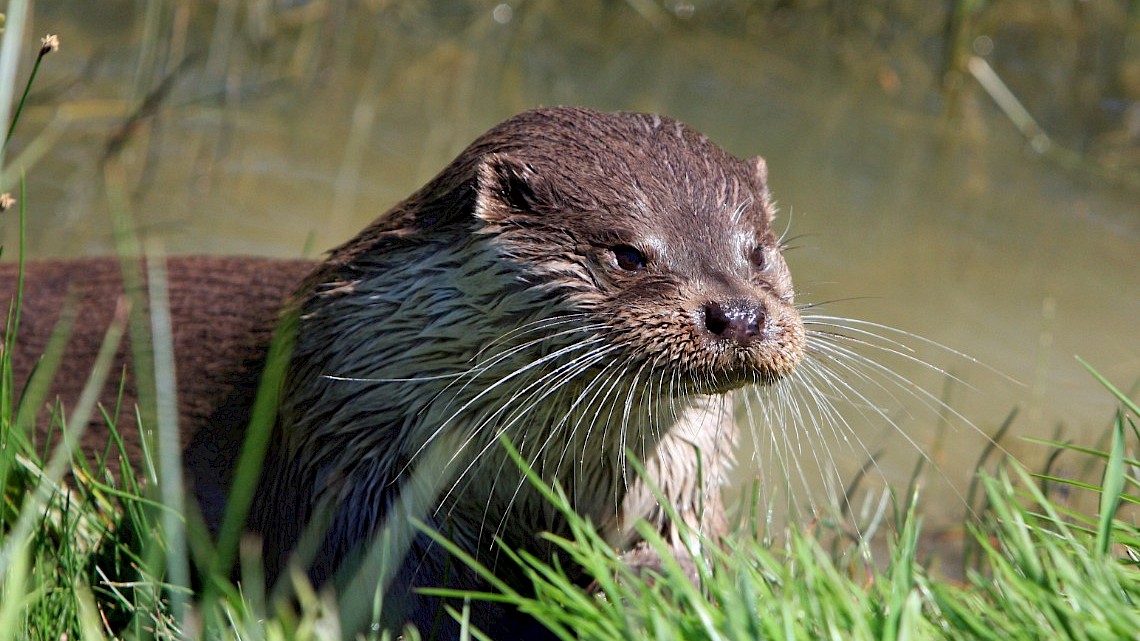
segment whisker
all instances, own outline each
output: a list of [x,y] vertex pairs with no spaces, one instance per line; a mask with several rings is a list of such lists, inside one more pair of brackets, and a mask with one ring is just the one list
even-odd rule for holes
[[[482,416],[477,424],[470,429],[457,451],[452,458],[452,462],[478,438],[482,436],[483,445],[474,455],[471,461],[460,474],[461,477],[471,471],[480,457],[497,444],[498,438],[524,417],[532,408],[537,406],[551,394],[560,389],[580,371],[585,370],[618,348],[612,345],[604,345],[558,365],[555,369],[528,383],[521,389],[508,396],[491,414]],[[507,410],[512,412],[507,422],[496,426],[494,434],[488,435],[482,434],[482,428],[490,425]],[[526,400],[521,408],[515,407],[515,403],[526,393],[537,389],[537,393]],[[520,375],[540,365],[538,361],[513,374]],[[441,506],[455,490],[457,484],[453,484],[452,488],[446,493],[440,502]],[[541,386],[552,382],[551,387],[542,390]],[[580,348],[580,344],[571,347]],[[494,385],[501,384],[498,380]]]
[[451,373],[428,376],[419,376],[412,378],[384,378],[362,377],[353,377],[324,374],[320,375],[321,378],[328,380],[346,382],[383,383],[393,383],[424,382],[442,380],[447,380],[464,376],[466,372],[459,372],[455,373]]
[[[487,386],[480,390],[446,418],[439,422],[425,440],[413,450],[405,467],[401,472],[405,472],[407,467],[428,445],[436,440],[457,418],[461,416],[476,403],[509,382],[514,380],[547,363],[556,361],[564,355],[602,341],[602,339],[596,337],[577,342],[560,348],[550,353],[530,361],[523,367],[507,374],[493,381]],[[470,381],[460,389],[460,393],[470,385]],[[488,371],[484,368],[480,373]]]
[[[856,327],[867,327],[886,332],[897,334],[943,351],[980,367],[1020,387],[1025,387],[1025,385],[1012,376],[969,355],[939,342],[908,331],[896,328],[883,324],[857,319],[820,315],[804,316],[805,325],[809,322],[829,322],[838,328],[856,331]],[[891,340],[882,335],[863,330],[860,330],[884,340]]]
[[[498,353],[486,361],[476,365],[460,375],[470,374],[472,378],[453,394],[453,399],[461,394],[481,375],[491,371],[497,365],[529,349],[547,342],[553,342],[557,339],[581,333],[589,336],[588,340],[595,342],[602,340],[598,336],[591,334],[596,330],[604,327],[599,324],[575,327],[533,339]],[[450,385],[442,390],[433,398],[433,402],[449,389]]]
[[[613,391],[619,388],[626,363],[613,361],[598,371],[577,396],[573,405],[577,407],[593,387],[598,387],[591,399],[600,399],[597,394],[605,390],[596,407],[613,407],[606,400]],[[566,455],[574,450],[576,428],[587,415],[592,416],[595,422],[600,413],[588,411],[594,404],[592,400],[584,407],[588,412],[579,417],[566,440],[558,438],[560,431],[567,429],[567,422],[574,410],[568,410],[559,420],[542,423],[551,430],[549,434],[544,433],[544,445],[553,442],[566,443],[561,452],[553,474],[554,478],[560,478],[561,467]],[[587,454],[590,428],[580,446],[582,455],[579,465],[573,468],[572,473],[576,475],[587,468],[585,458]],[[522,489],[528,481],[524,478],[519,478],[508,502],[508,509],[513,506]],[[532,467],[537,465],[539,458],[545,459],[548,452],[546,447],[539,447],[528,462]],[[584,486],[577,482],[572,484],[570,498],[574,507],[579,505],[578,489]],[[596,384],[606,373],[613,380],[612,384],[596,386]],[[598,453],[604,451],[604,445],[598,448]]]
[[[844,364],[850,372],[854,373],[858,371],[855,365],[863,365],[880,374],[886,379],[894,382],[899,389],[907,392],[929,410],[937,412],[939,410],[947,412],[959,420],[977,433],[987,437],[982,429],[958,411],[921,386],[888,367],[854,352],[834,344],[829,347],[831,355],[840,357],[833,361],[837,364]],[[863,380],[874,381],[872,377],[867,376]],[[1003,454],[1012,455],[1002,448]],[[884,391],[885,387],[876,383]]]

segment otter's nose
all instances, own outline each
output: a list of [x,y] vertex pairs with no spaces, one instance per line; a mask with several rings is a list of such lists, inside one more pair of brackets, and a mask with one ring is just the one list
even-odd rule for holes
[[704,306],[704,323],[707,330],[714,335],[723,339],[732,341],[745,348],[760,336],[765,322],[765,310],[759,302],[745,299],[731,299],[723,302],[710,302]]

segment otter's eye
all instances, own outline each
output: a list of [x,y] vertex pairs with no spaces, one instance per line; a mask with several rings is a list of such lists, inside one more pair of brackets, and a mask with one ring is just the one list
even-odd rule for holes
[[647,266],[647,260],[644,254],[640,251],[632,246],[623,244],[612,247],[611,250],[615,257],[618,267],[624,271],[633,272],[643,271]]
[[751,250],[750,261],[756,270],[765,270],[768,266],[768,254],[763,246],[757,246]]

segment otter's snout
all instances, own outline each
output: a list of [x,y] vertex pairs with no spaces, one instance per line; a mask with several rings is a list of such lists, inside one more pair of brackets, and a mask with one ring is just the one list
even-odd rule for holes
[[761,336],[765,323],[766,313],[762,304],[757,301],[745,299],[731,299],[723,302],[709,302],[704,307],[704,321],[705,329],[716,337],[731,341],[742,347],[747,347]]

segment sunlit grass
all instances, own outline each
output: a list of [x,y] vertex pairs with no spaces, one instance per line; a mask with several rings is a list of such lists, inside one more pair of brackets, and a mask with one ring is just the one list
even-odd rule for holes
[[[1135,463],[1120,454],[1137,446],[1135,415],[1117,417],[1110,451],[1089,453],[1107,458],[1101,485],[1077,484],[1102,496],[1100,514],[1076,514],[1057,505],[1038,488],[1039,479],[1011,461],[994,474],[980,477],[989,510],[969,526],[982,553],[961,582],[945,579],[920,567],[921,494],[910,493],[915,503],[898,506],[899,519],[881,570],[858,550],[827,545],[820,531],[808,531],[794,524],[778,534],[779,544],[746,535],[731,538],[723,548],[701,540],[708,557],[699,565],[700,587],[694,586],[677,563],[665,563],[663,576],[634,576],[588,525],[570,511],[564,510],[574,527],[573,539],[555,539],[562,563],[582,564],[597,581],[596,593],[572,585],[555,565],[511,553],[532,579],[537,597],[505,596],[567,639],[789,639],[1134,638],[1140,628],[1139,531],[1134,521],[1117,514],[1118,505],[1138,501]],[[650,531],[642,531],[652,545],[667,555],[665,544]],[[565,507],[565,497],[552,493],[550,499]]]

